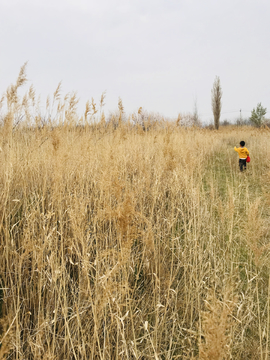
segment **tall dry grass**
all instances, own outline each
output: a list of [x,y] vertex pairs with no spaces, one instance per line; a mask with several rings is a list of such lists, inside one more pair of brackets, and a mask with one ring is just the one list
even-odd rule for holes
[[[218,132],[193,128],[186,129],[169,122],[147,127],[148,131],[121,120],[107,125],[100,110],[101,124],[90,125],[90,120],[98,111],[93,100],[87,104],[84,116],[80,120],[76,111],[77,98],[74,93],[62,100],[59,87],[47,107],[46,122],[35,102],[36,96],[32,87],[20,101],[16,85],[6,104],[4,120],[0,132],[1,148],[0,201],[0,298],[0,357],[13,359],[269,359],[269,174],[269,131],[249,128],[222,129]],[[252,160],[246,174],[239,174],[236,155],[232,147],[242,139],[246,141]],[[20,76],[25,79],[24,68]]]

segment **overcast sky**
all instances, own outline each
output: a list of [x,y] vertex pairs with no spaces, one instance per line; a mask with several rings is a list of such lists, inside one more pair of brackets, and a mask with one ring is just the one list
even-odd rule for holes
[[251,111],[259,102],[270,111],[270,30],[269,26],[270,12],[270,0],[264,0],[84,0],[0,0],[0,92],[2,93],[10,83],[14,82],[22,64],[28,60],[27,72],[30,86],[32,82],[45,101],[47,95],[53,93],[59,81],[63,80],[62,93],[76,90],[83,104],[92,97],[98,102],[102,91],[107,90],[106,110],[116,110],[119,95],[127,113],[133,112],[141,106],[147,110],[158,112],[166,116],[176,117],[179,112],[192,112],[196,98],[199,115],[205,121],[211,120],[211,90],[216,75],[220,77],[223,94],[222,119],[238,117],[241,108],[243,116],[249,116]]

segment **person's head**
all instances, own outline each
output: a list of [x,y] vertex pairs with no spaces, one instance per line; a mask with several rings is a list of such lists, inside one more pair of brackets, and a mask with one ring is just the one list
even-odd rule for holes
[[240,144],[241,147],[244,147],[245,145],[245,141],[241,141]]

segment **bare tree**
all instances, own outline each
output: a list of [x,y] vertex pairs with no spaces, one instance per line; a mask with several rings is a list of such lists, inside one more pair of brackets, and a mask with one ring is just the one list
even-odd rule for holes
[[200,121],[198,113],[197,98],[195,98],[194,102],[193,117],[192,115],[193,119],[193,126],[197,126],[200,127],[201,125],[201,121]]
[[216,77],[213,85],[212,92],[212,108],[214,119],[214,123],[215,129],[219,130],[219,125],[221,109],[222,103],[221,102],[222,92],[220,83],[220,79],[217,75]]

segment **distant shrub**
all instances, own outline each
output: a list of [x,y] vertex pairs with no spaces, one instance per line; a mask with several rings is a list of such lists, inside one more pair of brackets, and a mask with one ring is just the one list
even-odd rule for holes
[[266,127],[270,128],[270,119],[265,119],[264,124]]
[[249,118],[244,119],[240,119],[238,118],[235,123],[237,126],[251,126],[252,124]]
[[222,121],[220,125],[223,126],[228,126],[232,124],[227,120],[224,120],[223,123]]
[[215,126],[212,124],[205,126],[205,128],[211,130],[215,130]]
[[194,126],[199,127],[203,126],[199,118],[197,113],[195,111],[192,115],[192,113],[187,113],[179,114],[180,118],[180,124],[181,126],[190,127]]

